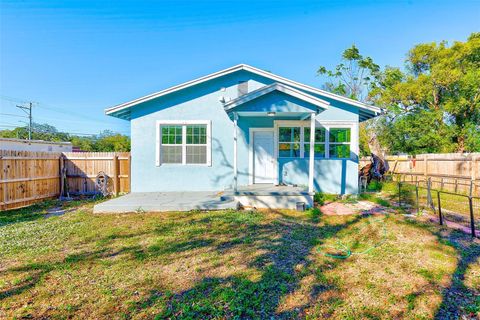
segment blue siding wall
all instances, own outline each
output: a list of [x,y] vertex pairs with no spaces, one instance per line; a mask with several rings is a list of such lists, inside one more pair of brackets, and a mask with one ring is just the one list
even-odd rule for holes
[[[315,173],[314,182],[315,190],[327,193],[342,194],[352,194],[358,192],[358,184],[357,180],[358,172],[358,162],[350,159],[316,159],[314,166]],[[308,185],[308,177],[309,159],[279,159],[279,173],[282,181],[287,184]]]
[[[240,71],[136,106],[131,111],[132,165],[132,192],[177,191],[224,190],[232,187],[233,177],[233,124],[224,110],[219,98],[225,96],[233,98],[237,97],[237,85],[239,81],[249,80],[249,92],[269,84],[273,81],[244,71]],[[156,139],[156,120],[212,120],[212,166],[180,165],[167,164],[159,166],[155,165]],[[357,168],[358,164],[356,160],[335,160],[315,160],[315,189],[330,193],[357,193]],[[240,117],[238,124],[240,129],[238,149],[238,185],[247,185],[249,168],[248,152],[249,138],[249,127],[262,128],[273,128],[273,117]],[[279,176],[281,181],[303,185],[308,184],[308,159],[279,159]],[[355,107],[319,96],[331,103],[330,108],[316,116],[320,120],[358,121],[358,111]],[[262,103],[276,109],[283,103],[278,100],[280,96],[286,105],[293,110],[303,102],[277,94],[267,96],[263,100],[253,100],[252,104]],[[310,107],[303,103],[302,107]]]

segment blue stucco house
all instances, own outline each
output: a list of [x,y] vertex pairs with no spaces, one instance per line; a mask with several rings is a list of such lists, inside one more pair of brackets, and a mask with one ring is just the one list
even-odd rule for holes
[[296,186],[311,195],[315,191],[339,194],[354,194],[358,192],[359,123],[380,114],[379,108],[321,90],[245,64],[240,64],[182,84],[106,109],[107,115],[131,121],[131,192],[212,191],[238,192],[249,190],[251,196],[255,190],[268,186],[270,194],[276,190],[274,186]]

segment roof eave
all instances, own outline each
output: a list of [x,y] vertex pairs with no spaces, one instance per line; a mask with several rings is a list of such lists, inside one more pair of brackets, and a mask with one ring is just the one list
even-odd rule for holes
[[335,100],[344,102],[357,107],[376,113],[380,113],[381,109],[377,107],[368,105],[361,102],[310,86],[279,76],[274,74],[251,66],[246,64],[239,64],[232,67],[218,71],[214,73],[189,81],[137,99],[105,109],[105,114],[108,115],[115,116],[114,114],[119,111],[133,106],[183,89],[187,87],[202,83],[214,78],[232,73],[241,70],[245,70],[270,79],[291,85],[306,91],[329,97]]

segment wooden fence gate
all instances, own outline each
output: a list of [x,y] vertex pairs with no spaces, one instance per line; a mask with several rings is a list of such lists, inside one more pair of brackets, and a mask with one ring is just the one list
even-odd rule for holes
[[72,195],[92,195],[98,193],[95,181],[98,173],[103,172],[109,177],[111,184],[111,191],[115,194],[130,192],[130,152],[99,152],[67,153],[35,152],[0,150],[0,210],[12,209],[27,206],[42,200],[59,196],[62,183],[61,169],[65,167],[68,188],[68,192]]

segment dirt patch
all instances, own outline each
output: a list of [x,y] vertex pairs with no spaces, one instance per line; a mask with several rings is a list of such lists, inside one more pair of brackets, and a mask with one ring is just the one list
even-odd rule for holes
[[55,216],[59,216],[63,215],[68,212],[75,211],[75,208],[66,209],[62,207],[55,207],[47,210],[47,215],[46,213],[45,218],[49,218]]
[[320,207],[321,212],[326,215],[351,215],[358,214],[369,215],[373,215],[384,214],[392,212],[392,209],[379,205],[369,201],[358,201],[353,203],[331,202]]

